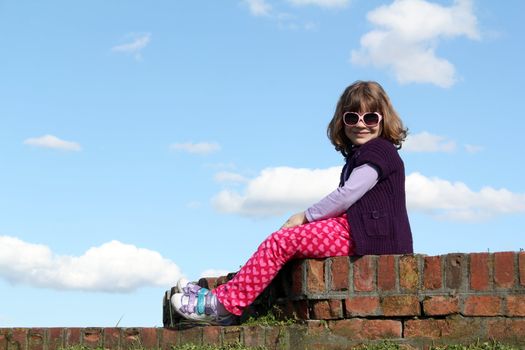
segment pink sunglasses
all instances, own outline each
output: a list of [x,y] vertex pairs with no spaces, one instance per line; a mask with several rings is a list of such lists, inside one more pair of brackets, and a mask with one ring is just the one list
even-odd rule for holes
[[377,126],[382,119],[383,119],[382,115],[376,112],[366,112],[361,115],[356,112],[345,112],[343,115],[343,121],[345,125],[350,126],[355,126],[361,121],[368,127],[372,127]]

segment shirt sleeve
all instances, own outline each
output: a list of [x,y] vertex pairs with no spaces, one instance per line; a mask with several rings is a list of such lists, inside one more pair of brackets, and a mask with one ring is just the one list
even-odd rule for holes
[[310,222],[338,216],[344,212],[353,204],[357,201],[368,191],[375,186],[378,180],[379,174],[375,166],[367,163],[354,168],[343,186],[338,188],[305,211],[306,218]]

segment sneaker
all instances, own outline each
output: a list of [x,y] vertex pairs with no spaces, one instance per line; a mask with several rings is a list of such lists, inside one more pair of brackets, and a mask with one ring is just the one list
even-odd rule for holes
[[217,310],[217,304],[218,302],[215,295],[209,290],[187,281],[182,281],[183,283],[179,285],[179,290],[184,291],[181,293],[175,293],[171,298],[171,302],[176,312],[187,320],[202,322],[215,325],[230,325],[234,323],[236,319],[235,315],[231,314],[221,316]]

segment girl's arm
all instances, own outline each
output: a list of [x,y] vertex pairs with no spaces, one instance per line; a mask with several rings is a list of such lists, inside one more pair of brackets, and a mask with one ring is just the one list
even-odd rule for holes
[[353,204],[358,200],[377,183],[379,175],[377,169],[372,165],[367,163],[357,167],[353,170],[343,186],[338,188],[305,211],[294,214],[283,224],[282,228],[286,228],[293,227],[310,222],[338,216],[344,212]]
[[345,212],[349,207],[357,201],[368,191],[376,185],[379,175],[378,170],[372,165],[367,163],[355,168],[351,173],[343,186],[338,188],[305,211],[305,215],[308,222],[315,221],[338,216]]

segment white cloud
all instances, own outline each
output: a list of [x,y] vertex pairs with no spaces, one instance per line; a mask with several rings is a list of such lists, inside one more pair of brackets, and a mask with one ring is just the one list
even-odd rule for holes
[[288,0],[288,2],[294,5],[298,6],[313,5],[326,8],[336,8],[345,7],[349,4],[350,0]]
[[215,143],[204,142],[198,143],[194,143],[188,142],[190,143],[178,143],[170,145],[170,149],[174,151],[180,151],[189,153],[194,154],[204,155],[216,152],[220,150],[221,148],[219,144]]
[[[251,217],[274,216],[305,209],[336,188],[339,179],[340,167],[334,167],[326,169],[298,169],[286,167],[266,168],[257,177],[249,181],[242,193],[230,190],[222,190],[211,200],[217,211]],[[451,182],[437,178],[428,178],[416,172],[407,176],[406,183],[407,203],[409,211],[420,211],[439,219],[456,220],[460,221],[485,219],[500,215],[525,212],[525,194],[513,193],[505,189],[495,189],[491,187],[484,187],[478,192],[472,191],[466,184],[459,182]]]
[[226,182],[243,183],[248,181],[245,177],[239,174],[231,172],[226,171],[222,171],[217,173],[214,177],[215,181],[220,182]]
[[149,43],[151,39],[151,33],[144,33],[142,34],[130,34],[131,39],[132,41],[127,43],[115,46],[110,49],[114,52],[128,54],[132,55],[138,60],[142,59],[141,52]]
[[210,269],[203,271],[200,275],[201,279],[203,277],[219,277],[228,275],[231,271],[226,270],[214,269]]
[[251,14],[255,16],[269,16],[272,12],[272,7],[267,1],[263,0],[244,0],[243,2],[247,5]]
[[60,139],[55,136],[51,135],[44,135],[44,136],[33,138],[29,138],[24,140],[24,144],[37,147],[46,148],[57,149],[67,151],[80,151],[81,147],[78,143],[69,141],[65,141]]
[[453,152],[456,148],[456,142],[447,140],[445,137],[431,134],[427,132],[422,132],[417,134],[409,134],[407,138],[403,144],[402,149],[409,152]]
[[495,189],[491,187],[484,187],[478,192],[473,191],[465,184],[461,182],[452,182],[436,178],[428,178],[416,172],[409,175],[406,180],[407,204],[410,210],[422,211],[431,215],[437,218],[443,219],[463,221],[472,221],[481,220],[504,214],[525,213],[525,194],[513,193],[506,189]]
[[330,192],[337,186],[341,167],[334,167],[326,169],[312,169],[281,167],[264,169],[256,178],[249,181],[243,194],[230,190],[223,190],[212,199],[212,204],[218,211],[228,213],[235,213],[245,216],[263,216],[280,215],[290,211],[294,211],[304,209]]
[[440,39],[465,36],[470,39],[480,39],[476,18],[473,12],[472,0],[456,0],[452,6],[448,7],[422,0],[396,0],[392,4],[381,6],[368,13],[367,18],[376,28],[362,36],[360,49],[351,51],[351,62],[360,65],[370,65],[381,68],[385,67],[392,70],[397,80],[401,83],[431,83],[441,87],[451,87],[457,79],[455,69],[452,63],[443,58],[437,57],[435,51]]
[[478,153],[484,150],[484,148],[483,146],[467,144],[465,145],[465,149],[468,153],[475,154],[473,153]]
[[151,250],[139,248],[133,245],[125,244],[115,240],[89,249],[81,256],[56,255],[45,245],[29,243],[14,237],[6,236],[0,236],[0,277],[14,284],[22,284],[38,287],[62,290],[76,290],[102,292],[130,292],[145,286],[171,286],[182,276],[179,267],[171,261],[162,257],[159,253]]

